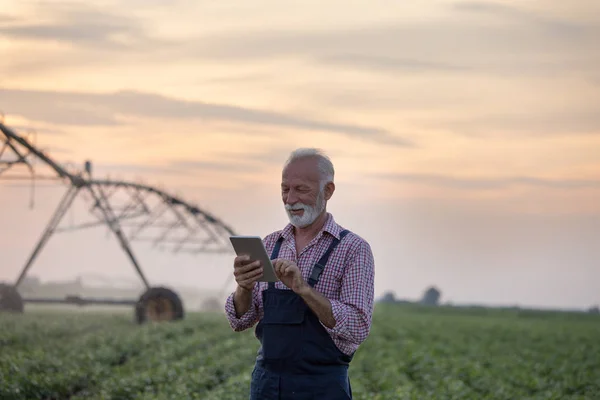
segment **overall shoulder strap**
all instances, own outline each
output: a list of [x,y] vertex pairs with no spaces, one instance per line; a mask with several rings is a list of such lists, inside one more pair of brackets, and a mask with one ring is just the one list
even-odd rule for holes
[[[272,260],[278,258],[281,246],[284,239],[284,237],[280,236],[276,242],[270,258]],[[267,287],[271,289],[276,287],[274,282],[269,282]]]
[[281,235],[276,242],[271,255],[270,259],[272,260],[278,258],[281,246],[284,239],[283,235],[282,237]]
[[332,252],[335,248],[343,239],[349,232],[348,230],[343,230],[340,234],[340,239],[333,238],[333,240],[328,249],[315,265],[314,265],[308,282],[311,287],[313,287],[317,284],[322,273],[325,267]]

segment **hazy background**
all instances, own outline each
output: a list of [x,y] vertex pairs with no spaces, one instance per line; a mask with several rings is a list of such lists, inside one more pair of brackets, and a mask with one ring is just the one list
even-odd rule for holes
[[[25,134],[29,128],[37,130],[37,144],[62,163],[94,162],[94,175],[158,184],[212,212],[242,234],[265,235],[287,224],[279,193],[281,165],[289,152],[300,145],[325,148],[335,163],[337,190],[328,207],[338,222],[369,240],[376,259],[376,296],[390,290],[400,297],[417,298],[432,283],[441,289],[443,302],[586,308],[600,301],[600,3],[596,0],[546,1],[281,1],[116,1],[68,2],[0,0],[0,108],[8,125]],[[34,210],[29,210],[29,185],[10,181],[0,185],[0,280],[14,280],[59,200],[63,187],[37,185]],[[120,280],[135,279],[134,271],[116,241],[102,229],[53,236],[30,272],[44,279],[65,280],[80,274],[100,273]],[[233,256],[175,256],[138,245],[133,246],[151,282],[219,290],[230,275]],[[87,212],[79,204],[65,220],[66,224]]]

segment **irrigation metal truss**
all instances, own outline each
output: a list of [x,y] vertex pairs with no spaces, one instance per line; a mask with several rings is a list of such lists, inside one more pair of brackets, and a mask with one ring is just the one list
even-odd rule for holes
[[[24,303],[62,303],[80,305],[94,304],[111,305],[133,305],[136,322],[175,320],[184,318],[184,308],[180,296],[168,287],[151,285],[138,261],[131,245],[132,241],[149,242],[163,249],[169,249],[174,253],[186,252],[194,254],[205,253],[225,254],[231,252],[228,236],[235,235],[234,230],[217,217],[177,196],[149,185],[118,180],[92,178],[92,162],[86,161],[82,171],[62,165],[36,146],[35,133],[33,141],[5,125],[3,115],[0,115],[0,180],[30,180],[32,192],[38,180],[48,180],[58,182],[66,187],[65,192],[13,285],[0,282],[0,311],[24,313]],[[53,234],[64,231],[91,228],[100,226],[108,227],[119,243],[145,287],[145,291],[138,299],[128,300],[105,298],[83,298],[79,296],[67,296],[63,299],[49,298],[23,298],[17,290],[38,256]],[[79,196],[87,200],[92,221],[59,229],[59,224]],[[39,175],[35,166],[41,163],[49,171],[49,175]],[[24,169],[29,173],[20,175],[13,172],[19,168]],[[223,287],[223,292],[231,281],[230,277]]]

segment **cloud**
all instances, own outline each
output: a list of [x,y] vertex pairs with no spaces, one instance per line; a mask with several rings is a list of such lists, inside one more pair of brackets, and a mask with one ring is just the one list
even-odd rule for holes
[[423,126],[432,127],[438,129],[450,130],[460,134],[478,137],[493,136],[499,134],[512,133],[520,135],[538,135],[587,134],[600,135],[600,108],[596,105],[592,105],[586,108],[581,108],[576,111],[554,112],[541,112],[531,111],[525,114],[493,114],[463,118],[430,119],[422,123]]
[[157,174],[180,175],[188,175],[192,173],[183,168],[178,168],[168,164],[164,165],[146,165],[122,163],[93,163],[93,171],[116,173],[139,173],[151,175]]
[[361,54],[336,54],[315,57],[317,61],[322,63],[336,65],[342,65],[348,67],[355,67],[360,69],[375,70],[387,72],[440,72],[467,72],[472,70],[469,66],[456,65],[440,62],[422,61],[415,59],[399,58],[380,56],[369,56]]
[[3,106],[3,112],[7,115],[18,114],[32,121],[39,121],[58,125],[85,126],[101,125],[110,126],[120,124],[111,110],[98,103],[94,106],[93,95],[61,92],[16,90],[10,89],[0,89],[0,102]]
[[16,19],[15,17],[7,14],[0,14],[0,23],[9,22],[15,21]]
[[179,177],[182,176],[198,176],[199,173],[208,172],[212,173],[217,172],[234,172],[246,174],[259,171],[263,167],[267,166],[268,162],[256,162],[254,158],[244,156],[234,160],[231,156],[219,161],[187,160],[165,161],[164,163],[151,165],[145,164],[115,163],[102,163],[94,164],[93,169],[101,175],[108,173],[112,175],[117,174],[142,174],[145,176],[168,175]]
[[552,34],[565,35],[578,35],[585,32],[585,27],[578,23],[566,20],[548,17],[539,11],[535,12],[498,3],[478,1],[465,1],[456,3],[451,6],[454,10],[462,12],[477,14],[478,17],[487,15],[508,22],[512,22],[519,23],[543,29]]
[[47,154],[72,155],[74,153],[71,149],[61,146],[52,145],[50,146],[38,146],[38,148]]
[[180,169],[186,171],[209,170],[213,171],[215,170],[219,171],[238,172],[247,172],[251,170],[255,170],[260,168],[262,164],[249,161],[246,157],[235,160],[231,160],[227,162],[203,161],[187,160],[175,161],[170,163],[169,165],[176,169]]
[[325,131],[343,134],[352,137],[387,144],[401,146],[411,146],[412,142],[395,136],[380,128],[328,122],[271,111],[258,110],[236,106],[175,99],[156,94],[131,91],[123,91],[102,94],[96,93],[43,91],[11,89],[0,89],[0,103],[6,104],[5,112],[20,114],[29,119],[74,126],[97,125],[116,125],[121,123],[120,116],[129,116],[153,118],[213,120],[235,122],[244,124],[283,127],[309,131]]
[[[33,75],[50,75],[57,72],[64,72],[66,68],[102,67],[105,63],[127,65],[123,68],[131,68],[130,62],[148,62],[163,61],[160,55],[153,56],[153,52],[163,46],[167,47],[172,43],[153,34],[143,26],[143,20],[107,7],[94,7],[84,4],[60,3],[36,3],[25,13],[3,21],[0,17],[0,40],[4,39],[16,45],[8,48],[0,66],[0,75],[28,78]],[[41,21],[38,16],[43,16]]]
[[[564,73],[574,74],[580,71],[595,72],[599,61],[595,51],[600,27],[577,22],[556,20],[504,6],[491,5],[487,9],[478,3],[466,3],[458,10],[481,10],[503,12],[504,23],[484,23],[479,18],[469,19],[462,14],[451,13],[439,18],[430,18],[425,21],[388,23],[332,30],[290,30],[248,32],[243,35],[233,33],[209,36],[193,41],[193,45],[180,44],[167,49],[167,55],[183,54],[197,60],[215,61],[234,60],[296,59],[336,67],[360,68],[386,72],[395,71],[406,73],[434,71],[471,74],[476,73],[489,74],[532,75]],[[514,20],[518,17],[519,24],[506,23],[507,15]]]
[[141,26],[136,19],[130,18],[112,12],[94,8],[81,4],[77,5],[69,4],[54,3],[50,5],[36,4],[35,13],[44,15],[51,18],[49,22],[30,22],[31,18],[10,18],[9,23],[0,25],[0,36],[11,39],[22,40],[31,40],[67,43],[84,47],[93,46],[96,51],[102,49],[119,49],[124,50],[136,48],[137,49],[149,40]]
[[[333,104],[339,109],[345,108],[350,110],[364,113],[373,111],[382,112],[407,112],[417,110],[426,110],[430,112],[439,110],[446,111],[454,107],[468,107],[477,101],[472,94],[462,91],[443,90],[433,94],[426,90],[393,90],[387,91],[383,88],[372,86],[368,88],[343,88],[339,89],[325,88],[316,88],[311,90],[309,94],[324,104]],[[433,112],[428,118],[434,117]]]
[[527,176],[517,176],[502,178],[462,178],[443,175],[427,174],[422,174],[383,173],[379,174],[371,174],[372,177],[395,181],[400,181],[423,184],[434,186],[465,190],[484,190],[503,189],[515,186],[524,186],[557,189],[584,189],[589,188],[596,189],[600,188],[600,180],[572,179],[558,179],[554,180]]
[[206,83],[213,84],[221,84],[228,85],[232,84],[249,83],[263,83],[267,81],[272,80],[273,76],[269,74],[264,73],[264,74],[255,73],[253,74],[247,74],[224,76],[211,78],[204,80],[199,80],[199,83],[206,84]]
[[[148,63],[169,60],[218,64],[224,61],[291,59],[338,68],[342,67],[388,74],[394,72],[409,74],[428,72],[509,75],[513,76],[572,75],[580,72],[595,73],[600,63],[596,50],[600,27],[581,22],[548,17],[544,14],[500,4],[473,1],[455,4],[441,17],[412,22],[400,21],[340,29],[304,30],[299,29],[251,31],[215,34],[189,35],[184,39],[166,38],[150,28],[152,21],[134,17],[122,12],[80,5],[62,6],[54,10],[55,5],[33,10],[39,15],[53,15],[51,22],[38,23],[25,20],[18,24],[0,25],[0,35],[15,39],[51,40],[70,44],[73,48],[69,52],[40,64],[38,58],[27,61],[23,67],[19,61],[10,61],[4,72],[18,73],[21,67],[29,68],[28,73],[34,73],[37,68],[55,68],[55,65],[92,65],[103,61],[107,51],[111,51],[112,63],[129,62],[134,59]],[[494,23],[485,23],[482,18],[489,15]]]
[[58,129],[48,128],[32,127],[24,125],[16,125],[10,124],[10,128],[15,131],[22,135],[24,134],[28,134],[32,135],[37,134],[59,135],[61,136],[67,133]]
[[[150,165],[146,164],[112,163],[102,163],[96,165],[97,169],[123,173],[165,174],[170,175],[196,175],[201,172],[233,172],[246,173],[259,172],[263,169],[275,166],[281,167],[289,155],[289,148],[285,147],[275,147],[270,149],[263,149],[262,151],[254,152],[233,153],[225,152],[218,154],[214,154],[215,160],[180,159],[172,160],[166,160],[159,164]],[[343,149],[330,152],[330,155],[344,155]]]

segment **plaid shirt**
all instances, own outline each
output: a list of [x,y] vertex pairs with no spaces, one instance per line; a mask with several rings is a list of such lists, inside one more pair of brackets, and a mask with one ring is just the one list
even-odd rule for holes
[[[330,300],[336,324],[332,330],[323,325],[332,338],[337,347],[345,354],[351,355],[367,337],[371,329],[374,295],[374,258],[369,244],[356,234],[349,232],[332,253],[314,289]],[[298,266],[304,278],[307,282],[313,266],[325,252],[332,241],[332,236],[338,238],[343,228],[335,222],[332,215],[328,213],[328,218],[323,228],[311,242],[297,256],[292,224],[288,224],[284,229],[270,234],[263,241],[269,255],[271,255],[276,242],[280,235],[284,237],[278,257],[294,261]],[[235,331],[242,331],[254,326],[263,316],[262,293],[269,285],[265,282],[257,282],[253,291],[253,303],[249,310],[239,318],[236,317],[232,293],[226,300],[225,309],[231,328]],[[289,290],[281,281],[275,283],[276,288]]]

